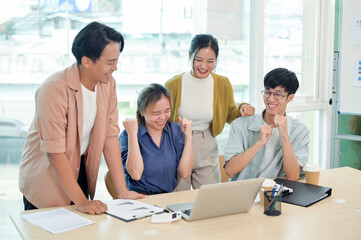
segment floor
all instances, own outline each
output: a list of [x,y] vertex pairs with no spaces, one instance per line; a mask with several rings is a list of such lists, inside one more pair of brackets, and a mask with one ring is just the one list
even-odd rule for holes
[[[18,165],[8,164],[0,164],[0,239],[6,239],[17,240],[21,238],[9,217],[10,212],[17,211],[23,211],[22,195],[18,189]],[[98,177],[97,190],[96,189],[95,199],[102,200],[110,200],[110,196],[106,189],[104,181],[104,176],[108,169],[105,163],[103,162],[100,168]]]

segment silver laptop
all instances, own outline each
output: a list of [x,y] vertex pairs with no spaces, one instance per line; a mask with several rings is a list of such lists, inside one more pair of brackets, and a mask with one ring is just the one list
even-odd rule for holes
[[195,201],[186,203],[172,205],[168,205],[167,208],[173,211],[181,211],[182,217],[186,220],[191,221],[216,217],[240,213],[248,212],[252,206],[264,180],[264,178],[257,178],[251,179],[216,184],[202,185],[198,192]]

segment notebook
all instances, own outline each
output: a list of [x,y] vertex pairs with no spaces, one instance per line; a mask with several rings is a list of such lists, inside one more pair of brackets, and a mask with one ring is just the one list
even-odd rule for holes
[[284,202],[300,206],[307,207],[332,195],[332,188],[323,186],[309,184],[301,182],[287,180],[285,179],[277,178],[275,180],[277,184],[282,184],[285,186],[293,189],[293,193],[286,196],[282,196],[282,202]]
[[172,205],[168,205],[167,208],[173,211],[181,211],[182,216],[186,221],[191,221],[216,217],[240,213],[244,213],[250,210],[259,191],[264,180],[264,178],[257,178],[253,179],[250,179],[216,184],[202,185],[198,191],[195,201],[186,203]]

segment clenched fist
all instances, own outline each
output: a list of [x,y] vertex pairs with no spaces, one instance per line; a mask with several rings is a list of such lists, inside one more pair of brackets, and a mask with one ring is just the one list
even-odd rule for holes
[[123,125],[126,130],[128,134],[128,135],[132,135],[134,134],[136,135],[138,131],[138,123],[136,119],[132,118],[127,118],[123,121]]
[[192,133],[193,121],[186,118],[183,118],[179,117],[178,119],[181,126],[181,128],[185,136],[189,136],[193,134]]

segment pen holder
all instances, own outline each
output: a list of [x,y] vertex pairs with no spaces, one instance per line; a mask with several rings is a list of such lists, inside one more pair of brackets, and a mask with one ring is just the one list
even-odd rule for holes
[[275,194],[271,191],[265,191],[264,194],[264,214],[270,216],[277,216],[281,215],[281,195],[277,195],[277,191]]

